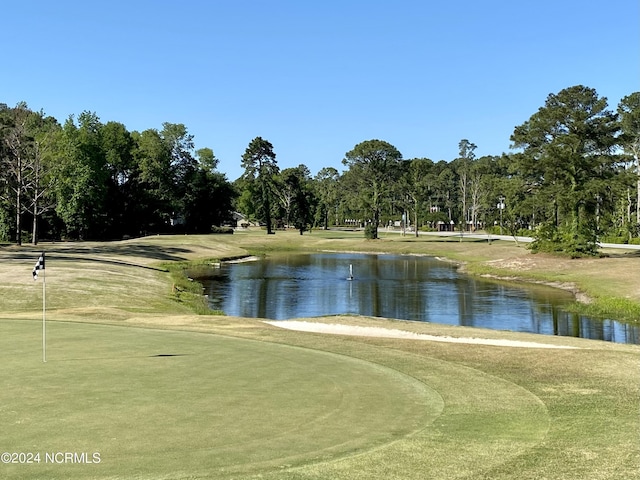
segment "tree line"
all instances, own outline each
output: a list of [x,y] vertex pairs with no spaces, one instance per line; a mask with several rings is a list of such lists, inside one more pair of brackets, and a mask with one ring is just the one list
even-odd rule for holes
[[96,113],[85,111],[76,117],[70,116],[62,125],[54,118],[28,108],[27,104],[21,103],[12,109],[0,103],[0,240],[20,243],[29,238],[35,245],[39,238],[56,239],[119,239],[124,237],[176,231],[209,232],[212,225],[220,224],[229,218],[235,194],[234,186],[217,169],[218,161],[209,147],[195,150],[193,138],[183,124],[164,123],[161,129],[129,132],[123,124],[113,121],[102,123]]
[[[254,140],[243,157],[244,176],[235,183],[241,193],[237,208],[247,215],[264,221],[270,234],[273,218],[302,230],[308,226],[355,225],[363,227],[370,238],[376,238],[379,227],[400,222],[403,228],[410,225],[417,236],[419,228],[449,230],[485,230],[535,236],[534,250],[563,251],[575,256],[595,253],[598,241],[640,242],[640,91],[623,98],[615,111],[610,110],[606,98],[600,97],[594,89],[578,85],[548,96],[543,106],[522,124],[515,127],[510,139],[514,152],[497,156],[475,157],[476,145],[467,139],[460,140],[458,157],[450,161],[433,161],[427,158],[404,159],[397,148],[385,141],[376,139],[361,142],[344,155],[343,163],[347,169],[341,174],[334,168],[323,168],[313,179],[304,165],[278,172],[271,144],[260,138]],[[260,150],[259,144],[271,153],[257,159],[250,152]]]
[[566,251],[576,255],[594,253],[598,241],[609,239],[636,242],[640,234],[640,91],[622,98],[615,112],[594,89],[579,85],[549,95],[544,104],[523,123],[515,127],[510,139],[514,151],[494,156],[475,157],[476,145],[467,139],[460,140],[458,157],[449,161],[422,158],[404,159],[398,149],[382,139],[362,141],[343,156],[344,172],[325,166],[314,177],[305,165],[280,170],[272,143],[258,136],[251,140],[240,160],[244,174],[233,183],[217,170],[218,162],[210,148],[195,150],[193,137],[183,124],[163,123],[162,128],[130,133],[121,122],[102,123],[95,113],[84,112],[61,123],[20,103],[14,109],[0,104],[0,157],[2,164],[0,191],[0,239],[19,242],[28,235],[34,244],[39,237],[54,239],[110,239],[164,232],[210,232],[215,225],[235,224],[236,211],[244,216],[246,223],[260,222],[270,234],[281,228],[297,228],[301,234],[308,229],[353,226],[364,227],[369,238],[377,238],[378,227],[398,224],[417,233],[419,229],[504,231],[511,234],[524,233],[536,236],[535,249]]

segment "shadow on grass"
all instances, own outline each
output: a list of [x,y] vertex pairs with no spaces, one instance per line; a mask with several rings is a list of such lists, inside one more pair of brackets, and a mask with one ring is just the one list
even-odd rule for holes
[[52,256],[55,262],[93,262],[99,264],[132,267],[144,269],[161,272],[168,272],[168,270],[162,268],[149,266],[116,260],[93,258],[90,256],[81,257],[71,256],[57,256],[55,254],[47,256],[47,262],[51,262]]
[[74,358],[56,358],[54,353],[53,357],[50,354],[47,359],[47,363],[74,362],[81,361],[79,362],[90,361],[113,360],[117,358],[118,360],[127,359],[131,360],[136,359],[168,358],[173,357],[178,357],[189,356],[193,354],[177,353],[158,353],[160,354],[143,355],[121,356],[90,356]]
[[619,253],[610,253],[612,252],[607,253],[606,257],[613,258],[622,258],[620,259],[629,258],[640,258],[640,250],[634,250],[632,251],[622,251]]
[[8,250],[3,261],[35,263],[42,250],[46,252],[48,262],[52,261],[93,262],[107,264],[136,267],[159,271],[167,271],[161,268],[151,267],[121,260],[107,259],[98,257],[113,255],[115,256],[144,258],[152,260],[166,262],[187,260],[185,255],[191,251],[185,248],[150,245],[112,245],[108,244],[93,246],[86,246],[76,245],[67,247],[63,244],[55,244],[39,249],[32,247],[21,251]]
[[103,244],[96,246],[82,246],[78,245],[70,248],[63,248],[58,252],[62,254],[79,255],[111,255],[136,256],[161,261],[178,261],[187,259],[182,254],[190,253],[190,250],[185,248],[163,246],[151,245],[122,245]]
[[[489,239],[492,242],[497,242],[501,239],[491,238],[493,239],[483,238],[474,238],[455,236],[447,236],[445,237],[439,237],[429,238],[428,242],[431,243],[483,243],[487,244]],[[412,237],[410,238],[404,238],[395,241],[401,243],[415,243],[417,237]]]

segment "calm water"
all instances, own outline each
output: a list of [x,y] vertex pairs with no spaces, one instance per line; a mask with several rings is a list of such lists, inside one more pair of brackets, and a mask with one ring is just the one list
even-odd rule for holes
[[[357,254],[314,254],[280,256],[252,262],[223,265],[204,278],[197,278],[204,286],[212,309],[221,310],[229,315],[280,320],[347,313],[495,329],[589,338],[624,343],[640,343],[639,327],[609,320],[596,320],[564,312],[561,308],[573,299],[569,293],[548,287],[522,287],[517,285],[480,280],[458,273],[455,266],[429,257]],[[354,280],[347,280],[351,264],[353,269]]]

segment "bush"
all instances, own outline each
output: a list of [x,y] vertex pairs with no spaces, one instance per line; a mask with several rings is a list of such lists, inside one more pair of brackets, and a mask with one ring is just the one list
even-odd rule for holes
[[615,236],[610,235],[606,236],[601,236],[600,238],[600,242],[605,243],[621,244],[625,244],[626,243],[626,239],[624,237],[620,236]]
[[364,230],[364,234],[366,239],[376,239],[377,237],[377,227],[372,224],[367,224]]
[[529,246],[533,253],[541,252],[566,254],[573,258],[577,258],[587,256],[595,256],[598,252],[598,247],[596,241],[595,234],[590,231],[580,231],[576,232],[569,228],[558,228],[551,224],[542,224],[535,231],[534,236],[534,240]]
[[616,236],[609,235],[605,236],[601,236],[599,240],[603,243],[622,244],[629,244],[636,245],[640,244],[640,238],[630,238],[627,236]]
[[218,234],[233,234],[234,232],[233,228],[229,227],[222,227],[212,226],[211,231],[211,233]]

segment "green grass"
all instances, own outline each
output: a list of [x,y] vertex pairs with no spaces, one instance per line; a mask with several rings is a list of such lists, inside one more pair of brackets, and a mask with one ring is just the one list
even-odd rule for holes
[[[437,462],[431,454],[419,460],[442,474],[453,464],[444,458],[449,450],[463,444],[477,456],[486,457],[485,469],[541,442],[549,428],[549,414],[536,396],[513,383],[452,362],[393,352],[380,362],[375,348],[365,345],[341,347],[337,338],[318,349],[294,345],[298,342],[275,343],[199,333],[55,322],[49,323],[47,364],[40,362],[39,321],[3,321],[0,325],[0,360],[9,374],[0,397],[3,413],[3,429],[0,440],[5,451],[72,452],[100,453],[100,465],[1,465],[5,479],[26,473],[54,478],[165,478],[190,478],[194,477],[223,478],[260,474],[281,478],[371,478],[372,473],[385,471],[388,459],[418,448],[438,454]],[[412,465],[397,465],[393,478],[411,478]],[[457,460],[457,470],[478,468]]]
[[567,310],[592,317],[597,318],[611,318],[632,323],[636,323],[640,322],[640,305],[636,302],[628,299],[616,297],[608,297],[596,296],[594,302],[586,305],[577,302],[567,307]]
[[225,478],[297,466],[371,449],[423,429],[441,413],[444,404],[436,391],[414,378],[384,366],[341,355],[284,345],[196,333],[55,322],[49,323],[48,363],[40,362],[39,323],[25,320],[0,322],[0,361],[7,375],[0,398],[3,428],[0,437],[3,451],[16,452],[67,452],[99,452],[101,459],[100,465],[0,465],[2,478],[17,477],[24,473],[51,478],[100,478],[106,474],[123,478],[162,478],[171,471],[170,478],[191,478],[194,474]]
[[428,334],[513,339],[573,346],[573,350],[496,347],[394,339],[335,336],[286,331],[252,319],[194,315],[188,302],[175,301],[169,269],[208,259],[225,258],[261,251],[376,251],[440,255],[466,262],[467,268],[485,264],[495,272],[522,276],[543,274],[594,288],[600,282],[605,296],[613,289],[633,303],[639,257],[624,256],[575,262],[537,256],[506,242],[487,244],[390,236],[371,242],[346,232],[317,232],[302,237],[282,232],[270,236],[248,232],[238,235],[158,237],[121,242],[47,245],[48,362],[41,363],[41,283],[29,278],[39,249],[2,247],[0,255],[0,451],[100,453],[100,464],[0,465],[0,479],[372,479],[399,480],[422,479],[640,479],[640,346],[370,318],[331,317],[314,321],[386,326]]

